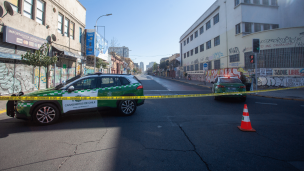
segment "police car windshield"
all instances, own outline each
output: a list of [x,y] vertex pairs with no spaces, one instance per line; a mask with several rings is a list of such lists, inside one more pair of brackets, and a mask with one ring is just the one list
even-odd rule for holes
[[242,83],[240,79],[234,78],[220,78],[220,82],[223,83]]

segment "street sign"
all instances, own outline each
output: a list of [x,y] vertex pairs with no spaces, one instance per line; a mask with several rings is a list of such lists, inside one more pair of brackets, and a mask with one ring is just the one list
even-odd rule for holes
[[208,70],[208,63],[204,63],[203,66],[203,70]]

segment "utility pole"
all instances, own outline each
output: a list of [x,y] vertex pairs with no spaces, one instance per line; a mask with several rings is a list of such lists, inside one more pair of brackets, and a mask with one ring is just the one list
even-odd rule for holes
[[255,57],[254,61],[255,65],[255,77],[256,91],[257,89],[257,83],[258,85],[257,76],[257,67],[258,57],[258,53],[260,53],[260,40],[258,39],[253,39],[253,53],[255,53]]

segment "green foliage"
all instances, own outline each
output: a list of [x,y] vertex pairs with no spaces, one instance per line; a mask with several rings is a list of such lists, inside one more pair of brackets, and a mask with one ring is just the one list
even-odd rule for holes
[[96,68],[101,68],[99,67],[106,68],[108,64],[109,63],[104,62],[102,59],[98,58],[97,57],[96,64]]
[[156,63],[154,63],[152,69],[153,67],[153,69],[155,72],[158,68],[158,64]]
[[39,50],[36,50],[33,54],[31,51],[27,51],[26,54],[22,55],[21,54],[21,58],[22,62],[28,65],[31,65],[35,67],[38,66],[40,67],[41,66],[47,67],[48,66],[56,63],[57,61],[57,57],[51,57],[47,55],[50,47],[51,46],[47,43],[46,43],[42,45]]
[[133,68],[133,71],[134,73],[137,72],[136,68]]
[[179,66],[180,64],[181,63],[177,60],[175,59],[169,62],[169,67],[172,69]]
[[166,69],[167,67],[166,62],[164,61],[160,63],[159,68],[162,69]]

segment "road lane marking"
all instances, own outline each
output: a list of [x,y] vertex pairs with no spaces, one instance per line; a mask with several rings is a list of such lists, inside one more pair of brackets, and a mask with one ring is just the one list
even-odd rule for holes
[[0,114],[2,114],[6,113],[6,109],[2,110],[0,110]]
[[264,103],[260,102],[256,102],[254,103],[261,104],[273,105],[277,105],[278,104],[272,103]]

